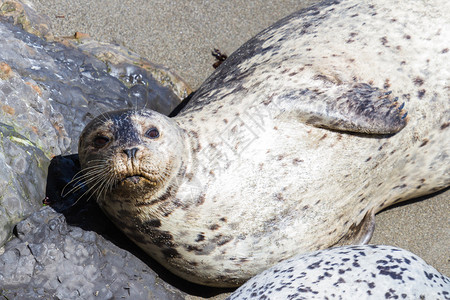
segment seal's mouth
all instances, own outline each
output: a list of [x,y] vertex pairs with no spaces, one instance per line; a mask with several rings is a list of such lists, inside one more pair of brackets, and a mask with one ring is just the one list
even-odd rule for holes
[[119,181],[119,184],[123,185],[132,186],[142,185],[147,185],[156,186],[156,184],[155,180],[153,180],[145,176],[141,175],[130,175],[125,177]]
[[122,181],[122,182],[125,181],[135,184],[138,184],[141,180],[143,178],[142,176],[134,175],[133,176],[129,176],[124,178]]

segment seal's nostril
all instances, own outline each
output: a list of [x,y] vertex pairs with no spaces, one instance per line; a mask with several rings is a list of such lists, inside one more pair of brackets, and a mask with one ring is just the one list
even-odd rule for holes
[[132,148],[130,149],[124,149],[123,151],[127,156],[128,158],[132,158],[134,159],[136,155],[136,153],[138,150],[138,148]]

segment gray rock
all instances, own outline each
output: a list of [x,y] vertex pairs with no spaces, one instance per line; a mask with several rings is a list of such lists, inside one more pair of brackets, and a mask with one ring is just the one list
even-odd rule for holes
[[4,253],[0,257],[0,294],[8,299],[138,299],[184,299],[185,294],[161,280],[156,273],[140,260],[126,251],[119,248],[94,232],[85,231],[80,228],[67,225],[64,216],[55,212],[51,207],[45,207],[18,224],[15,230],[17,237],[6,244]]
[[37,210],[42,206],[41,201],[44,196],[47,173],[47,169],[49,165],[49,159],[44,155],[43,151],[34,145],[30,140],[16,132],[13,127],[0,121],[0,170],[0,188],[1,192],[0,199],[0,245],[9,238],[12,229],[14,225],[26,216]]

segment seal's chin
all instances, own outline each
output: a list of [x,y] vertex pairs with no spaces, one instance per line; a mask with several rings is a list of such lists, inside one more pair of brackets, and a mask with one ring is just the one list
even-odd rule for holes
[[130,175],[125,177],[121,180],[120,181],[118,185],[123,187],[124,186],[128,188],[135,188],[139,187],[152,188],[156,186],[157,184],[155,181],[141,175]]

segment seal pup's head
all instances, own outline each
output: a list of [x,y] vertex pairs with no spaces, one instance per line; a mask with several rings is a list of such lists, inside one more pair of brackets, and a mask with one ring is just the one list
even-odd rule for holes
[[167,189],[171,187],[173,179],[178,173],[182,165],[184,146],[183,132],[174,121],[165,116],[150,110],[129,110],[109,111],[92,120],[84,129],[79,139],[79,155],[81,167],[84,173],[82,178],[99,202],[105,201],[106,196],[115,195],[111,198],[125,198],[129,201],[137,200],[142,201],[145,194],[148,201],[164,193]]

